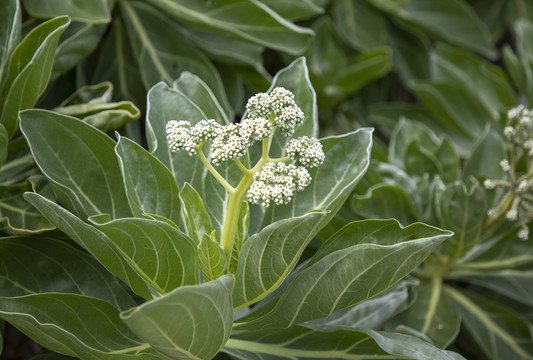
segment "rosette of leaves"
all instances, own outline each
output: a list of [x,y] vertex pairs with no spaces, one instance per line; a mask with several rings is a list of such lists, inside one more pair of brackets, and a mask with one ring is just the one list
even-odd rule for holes
[[[39,214],[21,197],[25,191],[34,191],[53,196],[50,188],[35,163],[24,138],[20,136],[18,112],[33,107],[42,100],[58,63],[56,54],[61,52],[62,44],[61,39],[68,31],[71,21],[68,17],[62,16],[43,22],[29,30],[23,27],[21,16],[22,9],[18,1],[2,1],[1,27],[0,35],[0,139],[0,231],[12,235],[29,235],[53,229],[55,227]],[[130,102],[111,102],[112,86],[108,83],[89,88],[81,88],[61,105],[57,111],[68,113],[73,110],[73,105],[77,104],[78,111],[71,114],[104,130],[118,128],[140,116],[139,110]]]
[[[533,262],[531,240],[520,239],[520,231],[531,224],[512,221],[502,216],[495,218],[488,216],[490,209],[496,208],[504,195],[501,191],[486,189],[482,184],[485,179],[506,179],[506,174],[499,161],[508,159],[508,146],[501,130],[489,121],[466,154],[460,152],[449,137],[443,134],[439,136],[421,122],[403,118],[393,130],[386,161],[373,161],[364,182],[335,220],[338,224],[359,217],[395,218],[404,224],[416,221],[422,221],[454,232],[454,236],[433,252],[413,274],[419,281],[418,286],[412,287],[409,299],[402,311],[388,320],[384,327],[390,330],[398,329],[429,340],[439,348],[453,347],[470,359],[486,358],[493,359],[532,359],[531,320],[533,277]],[[528,173],[529,166],[522,162],[515,171]]]
[[[318,250],[301,257],[315,235],[330,222],[368,168],[371,145],[371,129],[365,128],[339,136],[320,139],[326,157],[322,166],[310,170],[314,182],[285,205],[272,205],[266,211],[256,206],[243,206],[237,220],[238,224],[235,245],[239,253],[237,265],[227,274],[206,282],[199,274],[199,248],[206,237],[215,242],[228,200],[223,187],[204,169],[197,157],[171,153],[167,145],[165,127],[169,119],[186,118],[193,123],[210,117],[224,124],[229,120],[214,92],[199,78],[186,72],[171,87],[161,82],[148,91],[147,126],[148,150],[120,135],[116,141],[90,124],[54,111],[28,110],[21,112],[21,128],[37,164],[50,183],[55,198],[28,191],[24,197],[64,234],[59,241],[57,233],[44,238],[0,239],[4,254],[21,248],[39,260],[21,264],[13,255],[3,260],[5,272],[0,300],[0,317],[54,352],[83,359],[210,359],[228,354],[237,359],[263,358],[290,359],[328,358],[357,359],[363,357],[433,359],[461,359],[461,355],[440,349],[414,335],[384,331],[375,327],[405,302],[412,281],[402,280],[453,233],[420,223],[403,227],[395,220],[367,220],[352,222],[328,238]],[[299,59],[276,75],[271,88],[281,86],[291,91],[306,116],[298,135],[316,137],[318,125],[315,93],[309,81],[305,59]],[[232,161],[219,166],[230,182],[237,169]],[[60,135],[63,142],[50,147],[52,134]],[[397,298],[392,308],[386,304]],[[366,315],[373,310],[373,321]]]

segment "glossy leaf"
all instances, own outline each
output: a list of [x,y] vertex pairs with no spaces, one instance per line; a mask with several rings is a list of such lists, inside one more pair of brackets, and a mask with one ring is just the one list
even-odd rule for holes
[[266,5],[284,18],[293,21],[305,19],[318,15],[324,12],[324,5],[318,4],[312,0],[304,0],[294,1],[290,2],[282,0],[261,0],[262,3]]
[[527,321],[519,316],[509,309],[503,306],[490,301],[480,296],[463,291],[460,292],[454,289],[447,287],[446,291],[452,299],[458,313],[462,318],[464,324],[489,359],[533,359],[533,342],[531,336],[530,326]]
[[315,212],[303,216],[278,221],[266,227],[256,234],[250,237],[244,244],[240,254],[233,293],[233,304],[236,309],[244,308],[264,298],[281,284],[295,266],[305,248],[317,232],[320,220],[324,217],[324,213]]
[[121,317],[134,333],[149,343],[153,348],[174,359],[211,359],[228,339],[233,319],[231,296],[232,280],[231,276],[224,276],[214,281],[194,286],[186,286],[176,289],[170,293],[121,314]]
[[124,289],[120,283],[91,256],[69,245],[65,242],[56,239],[40,237],[5,237],[0,239],[0,248],[3,255],[0,259],[1,267],[0,294],[4,297],[11,297],[48,292],[71,293],[93,297],[105,300],[120,309],[124,310],[135,305],[133,300]]
[[350,0],[334,1],[332,7],[333,24],[337,32],[347,44],[356,50],[361,51],[366,51],[384,45],[386,34],[385,22],[383,16],[373,8],[365,0],[348,1]]
[[8,0],[3,3],[3,10],[0,14],[0,85],[0,94],[4,83],[3,78],[8,66],[9,60],[13,51],[17,45],[19,40],[21,27],[21,17],[20,2],[17,0]]
[[71,21],[66,17],[59,17],[48,21],[38,26],[29,33],[13,52],[1,96],[0,102],[3,106],[0,122],[6,129],[10,138],[17,129],[19,111],[32,107],[45,90],[50,77],[55,51],[60,37]]
[[311,30],[294,25],[277,14],[259,1],[232,0],[221,3],[195,3],[193,7],[186,0],[150,0],[151,4],[160,8],[165,12],[170,14],[181,21],[191,24],[192,26],[216,32],[228,33],[255,43],[292,54],[299,54],[306,46],[313,34]]
[[127,138],[119,137],[115,150],[119,159],[120,166],[128,199],[132,213],[137,217],[142,217],[145,213],[158,215],[167,218],[179,226],[181,213],[179,194],[179,189],[172,174],[160,161],[143,148]]
[[53,224],[90,253],[110,272],[115,275],[127,284],[136,293],[144,298],[153,298],[144,281],[127,261],[109,238],[102,232],[87,224],[74,215],[53,202],[38,194],[32,193],[25,193],[24,198],[35,207]]
[[278,294],[234,325],[234,330],[250,330],[283,329],[307,321],[331,315],[335,311],[354,305],[387,289],[414,269],[443,241],[451,236],[450,232],[420,224],[415,224],[402,229],[395,220],[368,220],[349,224],[332,236],[313,257],[306,267],[299,271]]
[[166,16],[167,12],[162,12],[143,2],[120,2],[121,8],[124,14],[124,20],[142,77],[145,88],[149,88],[161,80],[170,84],[184,71],[188,71],[202,78],[219,98],[224,99],[225,95],[219,74],[214,66],[206,56],[185,36],[181,33],[174,21]]
[[340,136],[326,138],[321,140],[326,159],[323,164],[309,171],[312,178],[312,184],[302,191],[296,193],[292,202],[288,205],[274,206],[267,209],[262,221],[263,227],[277,220],[302,215],[311,210],[319,210],[330,211],[326,217],[322,219],[323,223],[329,221],[351,193],[358,181],[366,171],[369,163],[372,130],[368,129],[361,129],[354,132]]
[[205,235],[210,236],[214,229],[209,215],[206,209],[206,207],[202,199],[198,193],[190,184],[186,183],[183,187],[179,195],[182,206],[183,222],[187,230],[188,236],[198,244],[200,244]]
[[166,138],[166,123],[171,120],[187,120],[194,124],[207,117],[200,107],[182,92],[171,88],[163,83],[160,83],[151,88],[147,95],[148,101],[147,110],[146,125],[147,139],[150,152],[162,162],[171,172],[174,176],[180,189],[187,182],[196,188],[201,188],[203,174],[205,170],[197,156],[191,157],[185,152],[172,153],[168,146]]
[[198,283],[198,254],[196,244],[186,235],[178,230],[173,226],[161,221],[148,219],[128,218],[105,222],[95,217],[90,218],[97,228],[107,235],[130,265],[145,282],[155,291],[160,294],[165,294],[180,286]]
[[25,10],[32,16],[40,18],[48,18],[61,15],[67,15],[74,21],[80,21],[90,23],[95,23],[110,22],[110,16],[106,2],[106,0],[99,0],[88,2],[82,2],[75,0],[49,0],[45,2],[38,0],[22,0]]
[[214,280],[225,274],[227,266],[226,256],[224,251],[220,246],[217,241],[206,234],[204,234],[199,244],[199,265],[205,282]]
[[21,122],[21,129],[29,143],[33,155],[41,170],[51,184],[59,200],[66,209],[76,214],[83,220],[92,215],[106,213],[115,218],[128,216],[132,213],[129,208],[117,159],[114,153],[115,143],[104,133],[76,119],[53,112],[42,110],[29,110],[20,114]]
[[454,312],[448,295],[442,291],[442,279],[436,277],[429,283],[424,286],[417,287],[417,296],[413,303],[404,311],[393,318],[387,323],[387,327],[393,329],[397,326],[407,326],[418,331],[429,338],[435,346],[443,349],[453,342],[459,331],[461,321],[458,315]]
[[107,302],[99,299],[73,294],[44,293],[11,298],[0,298],[0,317],[9,322],[41,344],[53,351],[72,356],[90,360],[120,360],[124,359],[155,360],[159,358],[149,346],[136,337],[120,319],[118,310]]

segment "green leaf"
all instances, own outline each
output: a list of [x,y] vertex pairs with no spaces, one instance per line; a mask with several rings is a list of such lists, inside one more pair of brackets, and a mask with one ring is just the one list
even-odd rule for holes
[[148,285],[159,294],[165,294],[180,286],[196,284],[198,280],[198,256],[196,244],[186,235],[178,230],[173,226],[161,221],[148,219],[132,218],[120,219],[102,223],[98,218],[91,218],[95,226],[109,237],[129,264]]
[[463,170],[463,179],[467,179],[472,176],[478,178],[485,178],[500,179],[504,178],[504,172],[499,164],[500,160],[507,158],[507,145],[500,133],[491,127],[486,127],[482,134],[476,140],[466,160]]
[[436,209],[439,226],[452,231],[455,233],[454,237],[445,243],[445,245],[450,255],[454,258],[460,257],[466,253],[478,242],[488,209],[485,191],[483,187],[474,179],[470,179],[469,183],[457,182],[450,185],[437,197]]
[[372,7],[364,0],[349,1],[349,0],[334,1],[331,10],[335,29],[342,39],[346,43],[358,51],[367,51],[385,44],[386,32],[385,22],[383,16]]
[[432,55],[431,61],[433,77],[437,80],[452,80],[456,82],[476,96],[486,109],[490,112],[492,120],[499,120],[501,113],[516,105],[518,101],[504,71],[499,67],[485,61],[473,54],[467,51],[440,44]]
[[110,272],[115,275],[131,287],[134,292],[146,299],[153,298],[151,294],[143,280],[131,266],[112,242],[104,233],[87,224],[74,215],[53,202],[38,194],[32,193],[25,193],[24,198],[35,207],[53,224],[90,253]]
[[14,139],[8,143],[7,153],[7,158],[3,165],[0,168],[0,185],[10,185],[26,181],[30,176],[40,174],[39,170],[32,156],[25,138],[21,136]]
[[20,330],[50,350],[67,355],[90,360],[120,360],[125,359],[152,360],[161,359],[147,344],[137,338],[120,319],[118,310],[106,301],[81,295],[53,293],[49,294],[35,294],[12,298],[0,298],[0,317],[12,324]]
[[14,51],[11,58],[7,76],[0,99],[0,103],[3,107],[0,119],[0,123],[4,125],[10,138],[16,132],[18,124],[18,112],[33,106],[46,89],[50,76],[56,48],[61,35],[70,23],[68,17],[63,16],[48,21],[38,26],[29,33]]
[[141,217],[147,213],[162,216],[179,225],[181,213],[180,206],[179,189],[173,176],[165,165],[143,148],[129,139],[123,137],[119,137],[115,150],[117,154],[128,199],[132,213],[137,217]]
[[47,354],[38,355],[31,358],[30,360],[76,360],[76,358],[71,357],[54,353],[45,353]]
[[61,41],[58,46],[52,71],[52,79],[56,78],[60,75],[65,73],[81,62],[85,58],[94,51],[100,42],[107,28],[104,24],[73,23],[65,32]]
[[533,22],[529,20],[522,18],[517,20],[514,24],[514,30],[516,33],[516,40],[517,50],[520,55],[524,56],[531,62],[533,59]]
[[195,74],[208,84],[218,98],[226,102],[224,89],[219,75],[216,69],[204,53],[198,50],[196,46],[192,41],[182,34],[174,21],[166,16],[167,12],[162,12],[143,2],[120,2],[126,26],[142,77],[145,88],[149,88],[161,80],[171,84],[184,70]]
[[0,124],[0,166],[2,166],[6,160],[8,156],[8,148],[9,138],[6,130],[4,126]]
[[32,176],[23,183],[0,186],[0,229],[11,235],[28,235],[35,234],[54,229],[56,227],[51,224],[25,200],[23,198],[23,193],[27,191],[33,191],[40,192],[45,191],[49,186],[42,177]]
[[459,291],[447,286],[445,289],[447,293],[452,299],[458,313],[462,318],[464,324],[489,359],[533,359],[533,342],[531,336],[530,326],[527,321],[519,316],[509,309],[498,304],[492,302],[483,297],[464,291]]
[[441,350],[422,340],[401,334],[381,332],[365,329],[346,329],[322,331],[302,328],[301,326],[288,329],[265,333],[264,331],[240,335],[230,338],[223,351],[239,359],[292,360],[323,359],[341,360],[342,359],[355,360],[376,358],[383,359],[451,360],[465,359],[456,353]]
[[502,294],[526,305],[533,306],[533,270],[523,270],[525,271],[507,269],[498,271],[460,270],[453,271],[447,275],[448,277],[462,281],[464,281],[478,285]]
[[27,139],[36,162],[51,184],[60,202],[68,210],[74,213],[84,220],[92,215],[105,213],[110,214],[112,218],[126,217],[131,215],[117,159],[114,153],[115,143],[104,133],[76,119],[52,112],[43,110],[28,110],[20,114],[21,122],[21,129]]
[[216,354],[228,339],[233,319],[231,296],[232,282],[231,276],[223,276],[218,279],[201,285],[181,287],[170,293],[121,314],[123,320],[135,334],[145,340],[155,349],[175,359],[210,359]]
[[99,0],[88,2],[73,0],[48,0],[45,2],[38,0],[22,0],[25,10],[32,16],[40,18],[48,18],[63,15],[67,15],[74,21],[80,21],[90,23],[105,23],[111,20],[106,0]]
[[206,234],[204,234],[199,244],[199,263],[202,274],[206,282],[214,280],[218,278],[226,273],[227,264],[225,252],[220,246],[217,241]]
[[19,41],[21,26],[21,17],[20,2],[17,0],[8,0],[3,2],[3,9],[0,15],[0,90],[0,94],[4,85],[5,85],[3,79],[12,53]]
[[[392,59],[393,63],[393,67],[406,85],[412,80],[417,79],[430,78],[429,59],[429,46],[426,38],[404,30],[401,26],[393,26],[389,24],[391,27],[388,32],[388,39],[394,55]],[[416,117],[407,116],[415,119]]]
[[196,188],[201,188],[203,178],[205,169],[201,162],[196,156],[192,157],[185,152],[172,153],[168,146],[166,138],[166,123],[171,120],[187,120],[194,124],[203,119],[209,119],[201,108],[182,92],[171,88],[164,83],[160,83],[151,88],[147,95],[148,101],[146,121],[147,130],[146,128],[148,146],[152,154],[162,162],[171,172],[174,176],[180,189],[187,182]]
[[448,295],[442,291],[442,279],[436,277],[429,283],[423,286],[417,287],[417,296],[412,305],[387,322],[387,328],[393,328],[399,326],[407,326],[418,331],[429,338],[436,347],[444,349],[454,340],[458,333],[460,328],[461,320],[454,312]]
[[3,270],[0,282],[0,294],[5,297],[13,297],[31,294],[49,292],[72,293],[106,300],[117,308],[125,310],[135,305],[132,299],[117,280],[91,256],[69,245],[65,242],[56,239],[41,237],[5,237],[0,239],[0,250],[3,255],[0,261]]
[[286,0],[261,0],[261,2],[280,15],[284,18],[290,20],[295,21],[310,18],[323,13],[325,5],[317,4],[312,0],[284,1]]
[[233,293],[233,304],[236,309],[244,308],[264,298],[278,287],[296,265],[302,253],[317,232],[320,220],[324,217],[324,213],[314,212],[303,216],[291,218],[278,221],[266,227],[256,234],[250,237],[244,244],[240,254]]
[[293,277],[284,288],[266,303],[239,320],[234,326],[234,330],[246,330],[283,329],[307,321],[331,315],[335,311],[349,307],[369,298],[387,289],[413,270],[443,241],[451,236],[451,232],[445,231],[422,224],[414,224],[402,229],[396,220],[368,220],[350,223],[335,234],[321,247],[308,264]]
[[222,2],[209,3],[205,2],[198,2],[193,5],[185,0],[149,0],[150,3],[179,20],[201,29],[208,30],[215,33],[231,34],[240,38],[268,47],[294,55],[301,53],[307,45],[313,34],[311,30],[293,24],[283,18],[261,2],[256,0],[233,0]]
[[265,211],[261,226],[261,228],[277,220],[303,215],[307,212],[313,210],[329,211],[328,215],[321,220],[323,224],[327,223],[335,214],[351,193],[358,181],[366,171],[369,163],[372,130],[364,128],[354,132],[334,137],[329,137],[321,140],[326,159],[323,164],[309,171],[312,178],[312,184],[302,191],[296,193],[292,202],[288,205],[272,206]]
[[179,194],[179,198],[181,202],[183,210],[182,213],[184,223],[189,237],[199,244],[203,241],[204,236],[210,236],[214,229],[209,215],[206,209],[206,207],[201,197],[195,189],[190,184],[186,183]]
[[527,56],[519,56],[515,54],[509,45],[503,45],[503,61],[508,73],[514,84],[518,89],[526,98],[530,104],[533,103],[533,73],[532,60],[529,60]]

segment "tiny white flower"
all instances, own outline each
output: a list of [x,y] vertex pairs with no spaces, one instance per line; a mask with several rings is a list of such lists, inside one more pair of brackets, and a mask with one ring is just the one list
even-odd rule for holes
[[173,152],[177,152],[181,150],[185,150],[191,155],[195,154],[195,143],[194,138],[191,133],[191,126],[190,122],[183,120],[178,121],[174,120],[170,120],[166,125],[167,141],[169,145],[169,149]]
[[519,238],[523,240],[528,240],[529,236],[529,228],[524,223],[521,229],[517,234],[518,238]]
[[505,159],[500,161],[500,165],[503,171],[506,172],[510,171],[511,168],[509,162]]
[[495,188],[495,184],[492,180],[487,178],[487,179],[484,180],[483,184],[486,189],[493,189]]
[[302,165],[312,167],[316,167],[323,163],[325,156],[322,147],[322,145],[318,139],[314,138],[310,138],[305,136],[299,138],[290,140],[286,148],[287,155],[294,160],[298,160]]
[[515,209],[510,209],[506,212],[505,217],[509,220],[516,220],[518,215],[517,210]]

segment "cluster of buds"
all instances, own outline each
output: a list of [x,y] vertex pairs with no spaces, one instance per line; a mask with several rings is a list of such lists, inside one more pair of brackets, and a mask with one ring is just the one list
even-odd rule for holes
[[[297,126],[303,123],[304,115],[301,109],[295,103],[294,95],[283,87],[277,87],[269,93],[259,93],[250,98],[246,106],[246,118],[239,123],[226,125],[220,125],[213,119],[201,121],[194,126],[188,121],[182,120],[178,121],[172,120],[167,123],[166,130],[169,149],[174,152],[185,150],[191,155],[201,150],[205,141],[212,141],[210,159],[216,167],[229,160],[237,160],[244,156],[248,148],[256,142],[272,137],[277,129],[286,137],[291,137],[294,133]],[[272,159],[267,154],[263,154],[265,165],[253,175],[253,180],[248,191],[248,201],[267,207],[272,203],[279,205],[288,203],[294,197],[294,192],[303,190],[311,181],[311,176],[304,166],[313,167],[320,165],[324,160],[324,154],[321,143],[317,139],[304,136],[289,141],[286,150],[288,158]],[[302,166],[283,163],[292,159],[299,162]]]
[[291,201],[295,191],[300,191],[310,184],[311,177],[308,171],[303,167],[299,167],[292,164],[277,163],[269,162],[263,166],[260,172],[254,174],[254,180],[248,192],[248,201],[252,203],[259,204],[264,207],[268,207],[273,202],[277,205],[286,204]]
[[[503,189],[505,194],[496,208],[489,210],[488,216],[495,219],[503,217],[511,221],[517,221],[521,227],[518,233],[518,237],[525,240],[529,239],[529,229],[528,224],[533,218],[533,171],[531,171],[531,157],[533,154],[533,111],[526,109],[522,104],[509,111],[507,115],[508,119],[504,131],[504,135],[509,143],[509,160],[505,159],[500,162],[500,166],[506,175],[506,179],[501,180],[485,179],[484,184],[485,188],[490,189],[499,188]],[[524,157],[527,169],[525,174],[518,174],[517,169],[519,162]]]

